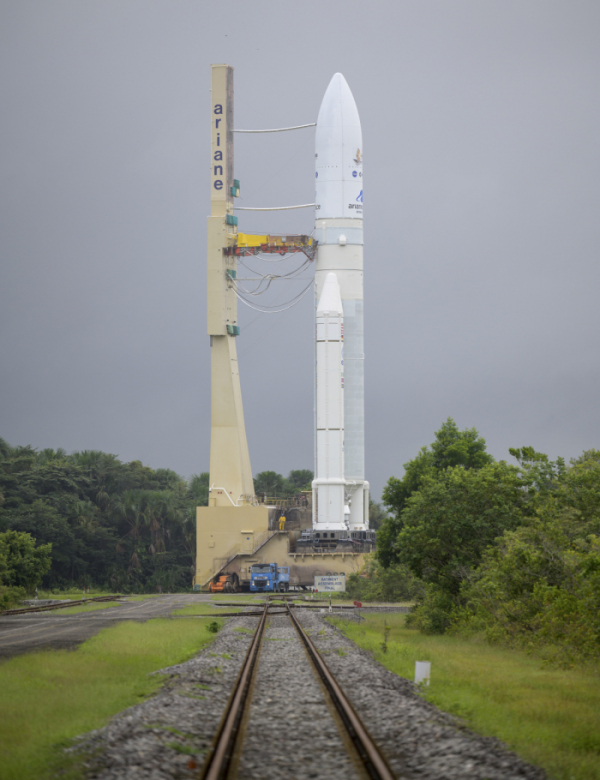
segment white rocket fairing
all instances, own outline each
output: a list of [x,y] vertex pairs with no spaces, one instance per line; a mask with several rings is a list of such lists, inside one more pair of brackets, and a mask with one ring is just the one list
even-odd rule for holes
[[[345,500],[337,510],[336,522],[352,530],[368,530],[369,484],[365,480],[364,453],[364,358],[363,335],[363,170],[362,134],[358,112],[353,96],[342,74],[336,73],[328,86],[319,111],[316,128],[315,155],[316,168],[315,237],[318,241],[316,273],[317,324],[319,320],[320,301],[328,279],[333,274],[339,284],[343,315],[343,465]],[[317,333],[315,471],[317,484],[323,469],[322,460],[325,456],[319,438],[319,404],[322,398],[322,370],[319,364],[319,342]]]

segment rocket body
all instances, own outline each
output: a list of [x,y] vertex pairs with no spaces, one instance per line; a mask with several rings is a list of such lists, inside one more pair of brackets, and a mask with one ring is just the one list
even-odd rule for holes
[[[362,135],[359,116],[353,96],[342,74],[336,73],[326,91],[318,115],[315,140],[315,237],[318,241],[315,284],[316,302],[320,302],[328,275],[334,273],[339,284],[343,313],[343,365],[344,377],[343,426],[344,430],[343,451],[346,512],[342,511],[339,521],[352,531],[368,529],[369,486],[365,479],[364,448],[364,362],[363,305],[363,194]],[[321,450],[319,446],[318,402],[321,379],[318,357],[318,341],[317,337],[315,469],[317,477],[321,471]]]

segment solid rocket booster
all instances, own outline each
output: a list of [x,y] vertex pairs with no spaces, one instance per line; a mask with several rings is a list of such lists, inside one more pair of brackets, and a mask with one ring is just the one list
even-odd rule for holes
[[[344,522],[350,530],[368,530],[369,485],[365,478],[364,453],[364,356],[363,333],[363,162],[361,125],[354,98],[342,74],[336,73],[328,86],[319,111],[316,128],[315,155],[316,168],[315,237],[318,241],[315,287],[316,301],[320,301],[327,277],[334,272],[339,283],[343,313],[344,407],[344,471],[346,504],[350,509],[340,515],[338,522]],[[315,474],[321,471],[318,425],[317,419],[315,443]],[[315,398],[318,412],[320,373],[317,365]]]
[[339,284],[335,273],[328,273],[325,280],[317,307],[316,320],[316,369],[317,377],[316,410],[316,433],[317,467],[313,488],[313,525],[315,529],[345,531],[344,514],[346,484],[344,475],[344,407],[343,336],[343,311]]

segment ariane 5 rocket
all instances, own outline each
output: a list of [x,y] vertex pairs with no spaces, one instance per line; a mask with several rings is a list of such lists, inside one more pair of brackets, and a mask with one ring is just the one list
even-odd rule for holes
[[[342,73],[336,73],[329,84],[320,107],[316,126],[315,157],[316,168],[315,237],[318,241],[315,284],[316,310],[315,432],[315,479],[313,483],[313,529],[360,531],[369,529],[369,484],[365,479],[364,448],[363,226],[363,155],[361,126],[355,100]],[[337,349],[340,355],[339,365],[335,366]],[[341,302],[341,312],[336,309],[337,301]]]

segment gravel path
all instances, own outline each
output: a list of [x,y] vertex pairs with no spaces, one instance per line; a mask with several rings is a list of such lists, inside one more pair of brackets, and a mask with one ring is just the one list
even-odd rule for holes
[[[100,780],[196,778],[251,640],[257,619],[242,616],[230,619],[212,644],[191,661],[160,671],[167,683],[154,697],[119,714],[103,729],[80,738],[77,748],[92,756],[87,763],[87,778]],[[398,777],[414,780],[545,780],[544,771],[524,763],[496,740],[475,735],[419,697],[414,684],[387,671],[324,620],[322,614],[302,610],[298,616],[380,746]],[[304,780],[308,778],[357,780],[358,775],[346,752],[334,719],[290,620],[284,615],[271,617],[261,652],[254,695],[238,772],[240,780]]]

